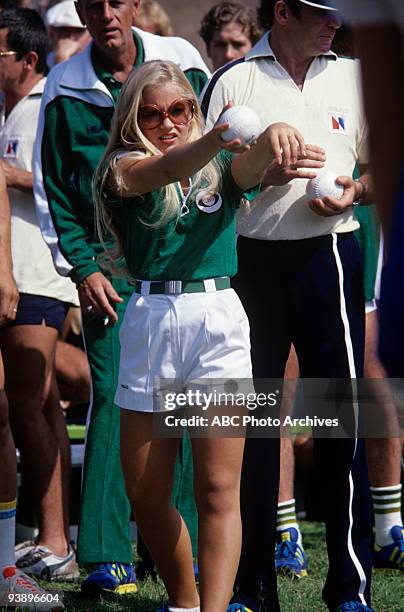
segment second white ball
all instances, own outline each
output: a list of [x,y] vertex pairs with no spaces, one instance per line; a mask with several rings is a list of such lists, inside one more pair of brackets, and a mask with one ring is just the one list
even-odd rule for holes
[[317,199],[317,198],[322,199],[327,196],[337,199],[341,199],[344,192],[344,187],[335,182],[338,176],[335,172],[325,169],[319,172],[315,178],[308,181],[306,191],[307,195],[310,200]]
[[240,105],[238,106],[234,106],[226,110],[218,119],[217,124],[229,123],[229,128],[221,134],[221,138],[226,142],[239,138],[242,144],[250,144],[257,139],[261,132],[261,122],[259,117],[256,112],[247,106]]

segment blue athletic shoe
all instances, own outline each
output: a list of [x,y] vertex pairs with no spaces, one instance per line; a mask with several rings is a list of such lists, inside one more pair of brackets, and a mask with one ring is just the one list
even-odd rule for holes
[[282,575],[299,578],[307,576],[307,572],[308,562],[304,550],[298,545],[298,531],[294,528],[289,528],[278,532],[278,543],[276,544],[275,557],[275,564],[276,572]]
[[136,574],[132,564],[118,563],[108,563],[98,564],[89,576],[85,579],[81,585],[82,592],[86,594],[98,594],[104,592],[113,593],[117,595],[123,595],[137,593]]
[[258,601],[250,597],[239,592],[238,592],[233,595],[232,600],[227,609],[227,612],[260,612],[262,608],[258,603]]
[[350,602],[345,602],[343,603],[337,608],[336,612],[373,612],[373,609],[368,606],[357,601],[348,601]]
[[380,547],[375,543],[373,554],[373,566],[376,568],[383,568],[404,570],[404,526],[394,526],[390,531],[393,541],[390,545]]

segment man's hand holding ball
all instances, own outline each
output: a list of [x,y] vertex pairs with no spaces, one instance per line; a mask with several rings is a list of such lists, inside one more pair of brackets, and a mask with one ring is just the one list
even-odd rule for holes
[[359,181],[355,181],[352,177],[346,176],[338,176],[330,170],[324,170],[318,174],[316,178],[309,181],[307,187],[307,194],[309,198],[308,204],[311,210],[320,216],[329,217],[342,214],[349,208],[353,206],[354,202],[363,195],[364,185]]

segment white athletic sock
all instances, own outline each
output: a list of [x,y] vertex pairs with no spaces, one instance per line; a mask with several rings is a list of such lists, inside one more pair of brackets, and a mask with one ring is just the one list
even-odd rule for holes
[[277,525],[276,529],[278,533],[279,532],[285,529],[295,528],[298,533],[298,545],[303,548],[302,543],[302,538],[298,522],[297,521],[295,505],[295,499],[293,498],[283,502],[278,503],[277,512]]
[[200,612],[200,606],[189,609],[187,608],[180,608],[168,606],[168,612]]
[[16,505],[16,500],[9,502],[0,502],[0,569],[7,566],[14,565],[15,563],[15,555],[14,551],[15,543],[15,527]]
[[403,523],[401,513],[401,494],[402,484],[386,487],[370,487],[373,503],[375,522],[375,537],[376,543],[380,546],[387,546],[393,542],[390,531],[392,527],[397,525],[402,527]]

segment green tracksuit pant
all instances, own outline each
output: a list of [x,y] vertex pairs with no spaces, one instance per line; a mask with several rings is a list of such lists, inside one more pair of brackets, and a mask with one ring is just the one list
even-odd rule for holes
[[[113,403],[118,378],[120,346],[119,341],[119,329],[128,300],[133,290],[126,281],[114,278],[113,285],[119,295],[124,299],[123,303],[117,305],[118,323],[112,327],[104,327],[102,320],[96,319],[84,318],[83,325],[86,348],[91,370],[92,384],[92,400],[87,421],[87,429],[78,538],[78,559],[80,563],[87,564],[117,561],[127,563],[131,563],[133,557],[129,534],[130,505],[126,495],[120,460],[120,409]],[[197,517],[192,488],[192,455],[190,441],[184,438],[178,453],[173,494],[173,500],[188,526],[192,541],[194,554],[196,557],[197,537]]]

